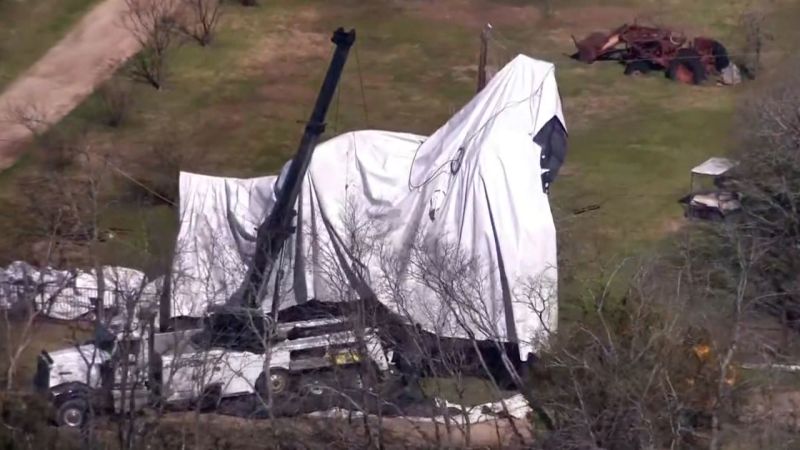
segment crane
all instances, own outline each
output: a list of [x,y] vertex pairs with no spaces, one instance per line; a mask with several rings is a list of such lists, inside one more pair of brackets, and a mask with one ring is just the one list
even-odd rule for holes
[[[286,242],[294,232],[293,221],[296,215],[295,206],[314,150],[325,129],[325,118],[338,84],[351,47],[356,39],[355,30],[346,31],[340,27],[333,34],[331,40],[336,46],[333,56],[295,156],[291,161],[276,195],[276,201],[265,220],[258,228],[256,236],[256,247],[252,262],[241,286],[230,300],[229,305],[247,308],[260,308],[266,295],[265,289],[270,275],[274,269],[279,256]],[[270,310],[273,317],[277,314],[280,300],[276,293],[273,298]],[[276,275],[278,283],[283,272],[279,267]]]

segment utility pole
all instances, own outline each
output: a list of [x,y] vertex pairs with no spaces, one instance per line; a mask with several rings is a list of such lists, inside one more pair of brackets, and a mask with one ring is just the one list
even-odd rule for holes
[[487,75],[486,71],[488,52],[488,44],[492,27],[488,22],[480,34],[480,51],[478,67],[478,75],[477,92],[482,91],[487,82]]

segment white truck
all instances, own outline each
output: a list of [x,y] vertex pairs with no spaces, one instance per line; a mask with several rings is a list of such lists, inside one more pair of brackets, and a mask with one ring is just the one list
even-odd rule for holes
[[[371,372],[385,373],[390,370],[391,355],[387,355],[376,330],[347,323],[345,319],[327,318],[252,326],[236,319],[231,327],[213,322],[198,330],[153,334],[148,338],[124,333],[124,339],[111,335],[86,344],[40,355],[34,384],[49,396],[57,410],[56,419],[60,425],[81,427],[94,412],[124,412],[155,401],[173,405],[208,398],[222,398],[253,394],[277,396],[300,390],[318,394],[324,391],[323,385],[334,368],[360,369],[344,379],[353,381]],[[264,296],[262,290],[271,273],[279,280],[283,273],[278,264],[287,240],[295,230],[295,208],[303,179],[316,144],[324,130],[324,122],[350,49],[355,39],[355,32],[338,28],[331,39],[336,48],[299,147],[276,193],[276,201],[265,220],[258,226],[254,256],[240,290],[227,302],[228,306],[260,311]],[[278,315],[280,300],[277,289],[272,301],[272,317],[249,312],[246,317],[260,323]],[[270,330],[268,340],[253,335],[247,328]],[[211,314],[213,318],[229,318],[237,314]],[[378,370],[363,370],[370,365]]]
[[353,330],[339,317],[276,324],[275,332],[263,351],[252,351],[217,345],[202,338],[203,329],[151,334],[150,338],[129,333],[122,337],[101,329],[100,336],[93,341],[51,352],[40,352],[34,386],[47,396],[55,408],[55,421],[61,426],[82,427],[92,415],[120,413],[160,404],[178,408],[194,405],[202,407],[213,406],[224,399],[255,394],[265,401],[271,391],[273,400],[289,401],[289,397],[300,394],[321,395],[333,372],[345,371],[349,382],[360,383],[360,375],[365,373],[363,364],[370,364],[380,376],[392,372],[391,355],[385,351],[378,335],[371,329]]

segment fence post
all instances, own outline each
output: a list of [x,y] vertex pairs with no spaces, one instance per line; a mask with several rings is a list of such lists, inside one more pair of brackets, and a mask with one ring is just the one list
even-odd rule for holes
[[477,92],[481,92],[487,83],[487,75],[486,70],[488,54],[488,44],[490,36],[491,25],[487,24],[480,34],[480,51],[478,69]]
[[171,306],[171,275],[172,273],[171,268],[168,268],[164,277],[164,282],[161,290],[159,302],[159,332],[167,332],[170,324]]
[[89,300],[93,310],[95,311],[95,322],[99,324],[100,323],[102,323],[101,313],[99,304],[100,304],[98,297],[94,296],[96,297],[89,297]]
[[161,386],[160,360],[155,350],[155,314],[148,314],[147,321],[147,350],[148,358],[147,362],[148,370],[148,393],[150,406],[156,406],[160,404]]

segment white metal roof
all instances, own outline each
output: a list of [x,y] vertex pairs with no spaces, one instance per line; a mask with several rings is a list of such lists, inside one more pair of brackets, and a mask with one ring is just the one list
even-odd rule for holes
[[737,163],[726,158],[718,157],[713,157],[692,169],[692,173],[697,174],[716,176],[720,175],[726,172],[736,165]]

